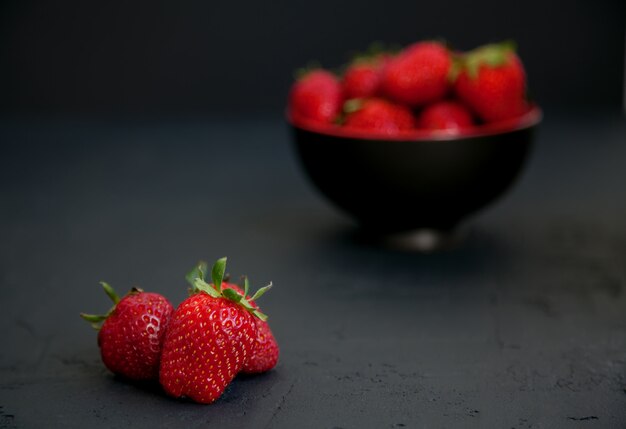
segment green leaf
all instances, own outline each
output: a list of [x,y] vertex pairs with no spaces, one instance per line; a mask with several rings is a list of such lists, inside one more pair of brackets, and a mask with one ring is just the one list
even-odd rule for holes
[[483,51],[482,62],[492,67],[496,67],[501,65],[506,62],[506,51],[496,48],[490,48]]
[[249,281],[247,276],[244,276],[243,281],[244,279],[244,297],[246,297],[248,296],[249,288]]
[[272,288],[273,284],[270,282],[267,286],[263,287],[256,291],[256,292],[250,299],[251,301],[255,301],[258,299],[270,289]]
[[84,319],[85,321],[89,322],[92,328],[98,331],[101,329],[103,323],[106,319],[109,316],[110,312],[105,315],[96,315],[90,314],[80,313],[80,317]]
[[516,45],[514,41],[510,40],[502,42],[484,45],[474,49],[464,55],[464,64],[470,78],[475,79],[478,75],[481,64],[492,68],[501,66],[507,63],[510,53],[516,51]]
[[457,55],[452,55],[452,64],[449,70],[447,78],[449,83],[453,84],[456,80],[460,73],[463,67],[463,61],[461,57]]
[[239,304],[252,314],[265,322],[268,318],[268,316],[263,313],[252,305],[247,299],[243,298],[239,303]]
[[90,314],[80,313],[80,317],[81,317],[88,322],[93,323],[97,323],[106,320],[107,316],[108,315],[96,315]]
[[108,297],[112,300],[115,305],[119,304],[120,299],[119,297],[113,288],[107,283],[103,281],[100,282],[100,283]]
[[193,287],[195,283],[195,279],[198,278],[205,280],[205,274],[207,271],[208,264],[204,261],[199,261],[197,265],[190,271],[186,274],[185,278],[189,284]]
[[243,297],[239,303],[241,305],[246,309],[249,311],[252,311],[256,309],[250,302],[248,299],[244,298]]
[[353,113],[359,110],[363,107],[364,101],[363,99],[359,98],[353,98],[355,99],[350,99],[345,102],[343,106],[343,112],[346,113]]
[[243,300],[242,299],[243,297],[238,292],[234,290],[229,288],[226,288],[222,290],[222,292],[223,296],[232,301],[238,303]]
[[268,320],[268,316],[258,310],[254,310],[253,312],[252,310],[252,314],[257,317],[261,320],[263,321],[267,321]]
[[195,290],[206,293],[211,296],[215,298],[219,298],[223,295],[219,292],[211,285],[207,283],[203,280],[199,278],[196,278],[194,282],[194,286]]
[[477,56],[471,56],[473,57],[468,57],[468,58],[465,63],[465,66],[467,70],[469,76],[471,80],[475,80],[478,76],[478,72],[480,64],[480,58]]
[[223,256],[223,258],[217,260],[212,268],[211,277],[216,290],[221,294],[221,286],[225,271],[227,258]]

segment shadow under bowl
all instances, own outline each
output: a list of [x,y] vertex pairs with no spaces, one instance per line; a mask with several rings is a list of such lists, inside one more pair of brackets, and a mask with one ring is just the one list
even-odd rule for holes
[[340,127],[289,119],[292,129],[297,152],[307,174],[314,184],[331,202],[354,218],[368,232],[386,234],[415,230],[451,231],[467,216],[486,206],[505,193],[519,175],[531,149],[534,133],[543,116],[539,107],[533,107],[526,115],[512,120],[479,126],[470,132],[456,135],[439,132],[416,131],[398,136],[378,136],[346,130]]

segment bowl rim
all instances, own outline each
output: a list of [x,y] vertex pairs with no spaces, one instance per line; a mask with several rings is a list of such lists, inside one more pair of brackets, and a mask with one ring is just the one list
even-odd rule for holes
[[475,126],[469,131],[460,132],[420,130],[413,130],[394,135],[356,130],[349,130],[333,124],[326,124],[304,118],[295,119],[288,111],[286,114],[287,122],[294,128],[318,134],[350,140],[399,141],[424,141],[445,141],[462,140],[468,138],[492,136],[517,131],[536,126],[542,121],[543,115],[542,109],[536,105],[532,105],[526,113],[519,117]]

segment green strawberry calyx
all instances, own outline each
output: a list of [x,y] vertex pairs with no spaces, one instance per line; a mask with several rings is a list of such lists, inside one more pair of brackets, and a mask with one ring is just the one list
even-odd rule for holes
[[344,114],[349,114],[354,113],[360,110],[364,107],[366,100],[362,98],[354,98],[348,100],[344,102],[342,110]]
[[[90,323],[93,328],[97,330],[101,329],[102,325],[107,318],[112,314],[120,300],[119,296],[111,286],[106,282],[102,281],[101,284],[106,294],[112,301],[114,305],[107,313],[100,315],[92,314],[80,313],[80,317]],[[138,294],[143,292],[143,290],[134,286],[127,295],[133,295]]]
[[459,55],[455,60],[456,64],[453,68],[458,68],[466,70],[471,79],[476,79],[478,75],[479,70],[482,65],[493,68],[505,65],[508,61],[511,53],[515,53],[516,49],[516,43],[510,40],[502,42],[484,45],[477,48],[464,54]]
[[186,279],[192,286],[191,293],[205,293],[214,298],[223,298],[236,303],[261,320],[265,321],[269,318],[252,304],[264,294],[272,287],[272,283],[259,289],[250,297],[248,297],[249,283],[247,276],[243,276],[243,295],[235,290],[228,288],[222,288],[222,283],[224,280],[227,257],[216,260],[211,270],[211,285],[205,279],[208,266],[206,262],[201,261],[186,275]]

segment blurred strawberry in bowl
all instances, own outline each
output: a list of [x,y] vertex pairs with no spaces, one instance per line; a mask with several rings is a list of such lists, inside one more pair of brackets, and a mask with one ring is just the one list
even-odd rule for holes
[[381,92],[381,87],[384,71],[391,59],[391,55],[386,52],[376,52],[372,54],[359,55],[349,63],[343,75],[342,83],[344,94],[346,99],[359,98],[369,98],[379,96]]
[[295,118],[302,118],[323,123],[332,123],[341,111],[344,99],[343,92],[339,79],[329,71],[320,68],[303,72],[291,89],[289,96],[289,104],[290,114]]
[[526,97],[526,75],[521,61],[515,52],[514,44],[510,42],[505,43],[485,45],[460,56],[459,74],[455,79],[455,91],[459,99],[471,109],[485,122],[494,122],[518,117],[530,110]]
[[452,59],[449,51],[444,45],[438,42],[417,42],[401,51],[397,56],[390,60],[383,73],[382,84],[383,93],[391,100],[414,107],[418,107],[443,99],[450,87],[448,78],[452,67]]
[[345,115],[344,126],[345,129],[356,130],[381,134],[394,135],[415,129],[415,119],[410,109],[405,106],[382,99],[378,98],[372,98],[368,99],[353,99],[345,103],[344,108]]
[[367,231],[383,235],[422,229],[450,231],[465,218],[494,201],[508,190],[519,175],[531,149],[535,131],[542,118],[541,109],[526,99],[527,81],[522,63],[511,43],[488,44],[466,52],[452,51],[442,42],[423,41],[412,44],[396,53],[349,63],[339,77],[320,68],[294,83],[289,97],[287,119],[291,126],[297,151],[303,167],[312,182],[331,202],[354,218]]
[[469,131],[474,124],[474,121],[470,112],[464,105],[456,101],[446,100],[431,104],[422,110],[417,119],[418,127],[423,130],[442,131],[453,133],[457,133]]
[[[533,107],[526,97],[527,87],[526,72],[512,42],[488,44],[466,52],[451,51],[445,44],[435,41],[419,41],[395,53],[380,51],[360,56],[343,67],[344,73],[338,75],[320,67],[302,73],[290,90],[288,105],[288,115],[291,121],[302,123],[326,124],[331,131],[339,127],[346,131],[352,130],[369,131],[372,136],[398,134],[393,129],[405,133],[411,129],[418,133],[430,132],[456,134],[480,133],[489,129],[493,124],[502,125],[520,118]],[[402,119],[400,125],[383,126],[390,116],[407,117],[406,113],[391,115],[391,111],[411,112],[413,121]],[[356,114],[354,106],[365,107],[364,112]],[[366,119],[367,126],[358,125]]]

